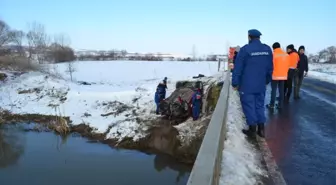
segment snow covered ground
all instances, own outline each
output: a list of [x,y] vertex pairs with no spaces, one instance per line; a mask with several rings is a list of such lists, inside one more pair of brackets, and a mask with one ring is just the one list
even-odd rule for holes
[[223,155],[222,162],[222,169],[220,183],[224,185],[253,185],[257,184],[258,177],[263,176],[267,176],[267,172],[262,169],[260,161],[260,152],[255,149],[253,145],[249,143],[241,131],[245,126],[245,122],[241,108],[240,100],[238,95],[236,91],[231,90],[230,93],[228,115],[227,130],[227,138],[224,145]]
[[309,63],[309,68],[308,77],[312,77],[315,78],[332,83],[336,84],[336,64],[323,64],[313,63]]
[[[53,73],[59,73],[63,78],[56,78],[37,72],[26,73],[16,77],[10,74],[8,79],[1,85],[0,96],[0,107],[9,110],[14,113],[36,113],[50,115],[56,115],[55,107],[59,108],[62,116],[69,116],[74,124],[86,123],[96,129],[95,131],[100,133],[108,131],[108,127],[113,126],[106,137],[122,139],[127,136],[135,139],[143,137],[140,126],[135,118],[148,119],[155,117],[154,112],[155,105],[153,99],[156,86],[164,77],[168,77],[168,89],[167,96],[174,90],[176,81],[188,79],[199,74],[203,74],[207,76],[216,74],[214,80],[218,80],[222,76],[217,71],[217,63],[211,62],[159,62],[117,61],[96,61],[94,62],[79,62],[73,63],[76,70],[73,74],[74,81],[70,81],[70,75],[66,72],[69,64],[52,64],[48,65]],[[78,83],[78,81],[85,81],[92,85],[83,85]]]

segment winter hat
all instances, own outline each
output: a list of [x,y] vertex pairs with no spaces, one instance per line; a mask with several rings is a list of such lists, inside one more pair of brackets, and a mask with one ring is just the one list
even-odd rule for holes
[[251,29],[249,30],[248,31],[248,35],[252,37],[257,37],[258,38],[262,35],[260,31],[256,29]]
[[291,44],[287,46],[287,50],[288,49],[294,50],[294,46],[295,45]]
[[281,47],[279,43],[277,42],[275,42],[272,46],[273,49],[276,49]]
[[303,45],[299,47],[299,50],[303,49],[304,51],[305,49],[305,47]]

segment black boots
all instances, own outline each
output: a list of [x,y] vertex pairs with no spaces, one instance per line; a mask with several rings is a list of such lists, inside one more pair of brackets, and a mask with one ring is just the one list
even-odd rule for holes
[[264,124],[262,123],[257,125],[251,126],[250,125],[248,129],[243,129],[242,132],[247,136],[251,138],[255,138],[257,133],[258,135],[258,136],[263,138],[265,137]]
[[247,136],[251,138],[255,138],[256,136],[256,132],[257,126],[255,125],[253,126],[249,126],[249,128],[247,129],[243,129],[242,132]]
[[259,126],[258,127],[257,132],[258,136],[264,138],[265,136],[264,125],[265,124],[261,123],[257,125]]

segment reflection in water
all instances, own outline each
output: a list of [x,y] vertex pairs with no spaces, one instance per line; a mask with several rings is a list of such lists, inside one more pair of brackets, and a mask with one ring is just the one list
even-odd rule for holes
[[24,185],[60,185],[76,185],[74,184],[89,185],[96,184],[103,185],[107,184],[124,185],[144,184],[177,185],[186,184],[192,167],[178,163],[169,156],[161,155],[156,156],[144,154],[136,151],[111,149],[109,146],[99,143],[89,143],[86,139],[72,135],[68,137],[62,138],[51,133],[47,133],[25,132],[25,125],[17,124],[19,125],[7,125],[9,128],[0,128],[0,184]]
[[4,127],[5,126],[0,125],[0,168],[4,168],[9,166],[15,164],[23,153],[24,152],[23,139],[19,137],[22,136],[17,132]]
[[178,174],[175,180],[176,183],[180,182],[180,179],[184,177],[185,175],[189,174],[192,168],[191,166],[187,166],[176,162],[173,158],[169,156],[164,154],[159,154],[161,155],[156,155],[154,159],[154,168],[159,172],[167,168],[169,168],[175,171],[178,171]]

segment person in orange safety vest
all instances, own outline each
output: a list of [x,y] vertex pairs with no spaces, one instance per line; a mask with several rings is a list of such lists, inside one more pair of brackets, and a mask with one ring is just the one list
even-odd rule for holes
[[271,98],[270,102],[267,106],[268,108],[273,109],[274,107],[276,96],[276,92],[278,88],[279,92],[279,103],[277,104],[277,108],[280,109],[283,107],[284,95],[284,86],[286,81],[288,77],[289,65],[289,57],[287,53],[281,49],[280,43],[276,42],[272,45],[273,51],[273,69],[271,85]]
[[289,102],[290,97],[292,92],[293,80],[294,77],[296,72],[297,65],[299,60],[299,56],[296,50],[295,49],[293,44],[287,46],[287,52],[289,56],[289,67],[287,80],[286,80],[284,88],[285,99],[283,99],[287,102]]

